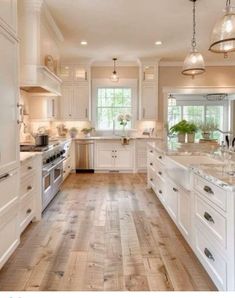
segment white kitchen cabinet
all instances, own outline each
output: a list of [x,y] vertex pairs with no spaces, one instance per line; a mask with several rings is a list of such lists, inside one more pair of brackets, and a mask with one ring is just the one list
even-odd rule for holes
[[166,196],[165,205],[169,213],[169,214],[175,223],[177,223],[178,217],[178,193],[179,191],[177,187],[173,182],[168,179],[166,181]]
[[63,85],[62,88],[62,95],[60,99],[60,112],[61,120],[85,121],[89,120],[89,87],[87,83],[83,83],[85,84],[80,84],[75,86],[67,85]]
[[[19,97],[18,82],[17,60],[18,58],[18,45],[15,39],[8,35],[0,26],[0,40],[1,48],[0,71],[0,140],[0,174],[6,172],[19,166],[19,126],[17,123],[18,114],[17,107]],[[1,11],[1,9],[1,2],[0,7]]]
[[19,207],[19,199],[18,195],[19,189],[19,173],[18,169],[14,169],[16,170],[11,171],[4,175],[0,175],[0,192],[1,196],[0,205],[0,239],[5,241],[0,241],[0,270],[10,256],[12,254],[19,243],[18,213]]
[[54,97],[38,96],[31,96],[28,102],[30,119],[33,120],[43,121],[47,121],[56,120],[58,117],[58,98]]
[[188,242],[190,242],[191,230],[191,193],[185,190],[179,189],[178,198],[178,227],[185,238]]
[[0,23],[7,31],[16,35],[17,29],[17,0],[3,0],[2,2],[1,0],[0,13]]
[[155,84],[151,83],[147,82],[149,83],[143,83],[142,86],[141,106],[141,114],[142,112],[141,119],[144,120],[156,120],[157,118],[156,112],[157,110],[157,99],[156,88]]
[[89,80],[89,75],[90,71],[89,70],[89,66],[86,64],[62,64],[60,70],[60,76],[64,83],[65,82],[73,83],[85,82]]
[[147,171],[147,142],[150,140],[136,140],[136,171]]
[[147,120],[156,121],[158,117],[157,113],[158,101],[158,61],[150,60],[141,60],[140,63],[141,63],[140,68],[140,91],[139,89],[140,98],[139,119],[142,120]]
[[82,120],[86,121],[89,120],[89,88],[87,83],[83,84],[81,84],[77,86],[74,86],[73,103],[73,109],[72,113],[74,113],[74,115],[75,119]]
[[95,166],[96,170],[116,170],[118,171],[133,170],[134,166],[134,149],[133,144],[127,145],[122,145],[118,142],[114,142],[109,141],[111,142],[106,142],[96,143],[95,150]]

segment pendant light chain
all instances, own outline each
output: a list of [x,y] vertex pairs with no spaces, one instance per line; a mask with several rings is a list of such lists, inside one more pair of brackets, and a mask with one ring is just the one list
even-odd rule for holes
[[192,49],[195,50],[196,48],[196,1],[194,1],[193,4],[193,30],[192,45]]

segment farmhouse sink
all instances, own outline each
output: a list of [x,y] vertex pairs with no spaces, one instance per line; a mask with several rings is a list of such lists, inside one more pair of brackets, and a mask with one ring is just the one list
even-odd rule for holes
[[215,159],[209,156],[195,155],[179,155],[175,156],[167,156],[166,161],[166,170],[169,177],[176,183],[186,189],[189,190],[191,189],[191,180],[190,182],[191,174],[191,167],[189,166],[196,165],[223,165],[223,162]]

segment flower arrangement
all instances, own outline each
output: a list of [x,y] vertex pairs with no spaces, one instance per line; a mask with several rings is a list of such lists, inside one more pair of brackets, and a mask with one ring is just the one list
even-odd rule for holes
[[132,116],[131,115],[127,113],[125,114],[122,113],[118,115],[117,119],[123,127],[123,136],[125,136],[125,128],[127,125],[129,121],[131,121]]

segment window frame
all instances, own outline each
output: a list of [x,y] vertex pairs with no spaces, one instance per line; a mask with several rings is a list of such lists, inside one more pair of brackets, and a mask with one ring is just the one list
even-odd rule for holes
[[[138,110],[137,98],[138,94],[138,80],[136,79],[121,79],[120,78],[118,82],[113,82],[109,79],[93,79],[92,82],[92,125],[95,127],[96,131],[106,132],[110,132],[114,129],[99,129],[98,126],[97,111],[98,93],[98,89],[101,88],[129,88],[131,89],[132,99],[132,105],[131,110],[132,118],[131,129],[134,129],[137,120]],[[116,130],[119,131],[121,130]]]

